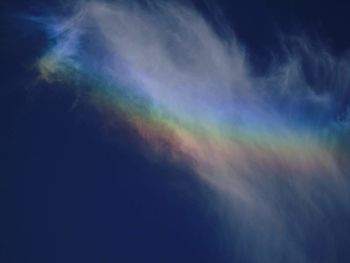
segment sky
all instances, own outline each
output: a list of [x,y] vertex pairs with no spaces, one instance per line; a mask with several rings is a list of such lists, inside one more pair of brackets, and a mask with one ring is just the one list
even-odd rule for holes
[[345,1],[190,1],[34,1],[8,1],[1,4],[1,65],[1,152],[3,163],[0,169],[0,262],[301,262],[349,262],[350,200],[349,162],[350,158],[350,38],[348,31],[350,4]]

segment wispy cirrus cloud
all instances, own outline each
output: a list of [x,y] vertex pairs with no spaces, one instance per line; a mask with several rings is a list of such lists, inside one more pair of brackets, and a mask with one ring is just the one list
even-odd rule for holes
[[[284,61],[274,63],[261,75],[254,74],[254,65],[249,61],[247,51],[234,35],[223,37],[218,35],[213,27],[195,9],[172,3],[163,4],[156,2],[143,5],[133,3],[88,1],[75,6],[72,15],[43,21],[52,45],[38,62],[41,77],[47,81],[64,81],[73,86],[91,86],[87,92],[96,108],[115,112],[137,130],[149,147],[178,160],[177,165],[185,165],[222,195],[226,202],[218,203],[218,207],[226,210],[228,228],[240,229],[234,237],[238,258],[253,262],[312,262],[312,255],[307,251],[312,245],[312,233],[320,231],[331,251],[337,235],[328,225],[337,215],[335,206],[346,212],[349,196],[347,173],[350,147],[342,142],[349,136],[348,102],[344,98],[349,92],[349,58],[337,59],[323,48],[316,49],[303,38],[297,38],[295,49],[287,47]],[[335,251],[323,258],[327,262],[332,261]],[[230,219],[234,219],[235,225],[230,225]]]

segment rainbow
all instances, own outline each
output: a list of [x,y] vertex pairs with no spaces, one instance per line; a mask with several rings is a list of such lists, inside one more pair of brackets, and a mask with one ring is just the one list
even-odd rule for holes
[[[100,49],[109,54],[108,46],[90,48],[82,42],[90,37],[83,37],[86,28],[81,29],[82,19],[91,16],[96,19],[89,8],[88,16],[85,11],[61,25],[49,26],[55,31],[50,50],[39,59],[38,66],[41,78],[48,82],[56,81],[64,82],[73,87],[80,86],[87,87],[86,92],[96,108],[110,116],[126,120],[150,146],[167,154],[171,158],[188,160],[193,169],[206,180],[214,184],[232,191],[231,176],[237,185],[237,178],[256,176],[257,172],[262,174],[287,175],[294,177],[317,176],[318,171],[326,171],[330,177],[340,173],[333,155],[332,139],[316,129],[300,123],[290,122],[270,106],[254,105],[255,98],[251,100],[244,100],[241,104],[238,99],[232,102],[234,110],[222,111],[223,105],[207,104],[199,99],[184,98],[187,107],[181,107],[182,103],[170,105],[171,100],[163,99],[164,93],[155,93],[146,87],[142,87],[142,83],[123,80],[123,73],[132,79],[142,75],[142,79],[147,79],[147,71],[140,72],[121,55],[116,57],[112,55],[100,58]],[[111,14],[102,7],[99,11],[105,17],[118,15],[118,13]],[[202,114],[192,114],[191,109],[196,108],[196,102],[199,109],[205,109]],[[246,194],[234,189],[243,198]],[[107,42],[111,32],[107,32],[105,37]],[[117,65],[127,70],[119,70]],[[226,99],[219,97],[220,101]]]

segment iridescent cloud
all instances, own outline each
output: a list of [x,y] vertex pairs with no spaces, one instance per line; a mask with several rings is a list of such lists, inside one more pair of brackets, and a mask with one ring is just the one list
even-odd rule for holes
[[[339,92],[343,84],[336,79],[332,88],[321,92],[308,83],[302,71],[300,54],[292,54],[279,64],[273,65],[263,76],[255,74],[244,48],[231,33],[224,37],[218,35],[213,27],[197,12],[188,7],[172,4],[153,4],[145,7],[135,4],[113,4],[98,2],[87,2],[75,7],[75,12],[69,17],[51,19],[45,26],[52,45],[37,63],[41,78],[48,82],[61,81],[73,87],[87,87],[86,92],[97,109],[107,112],[106,117],[122,118],[135,128],[149,146],[177,160],[177,165],[184,165],[230,200],[227,206],[240,216],[245,233],[252,232],[253,239],[259,240],[258,236],[276,241],[264,244],[256,241],[254,249],[266,250],[268,254],[287,253],[293,262],[306,262],[307,258],[298,246],[298,242],[303,242],[304,237],[294,233],[295,229],[288,225],[289,216],[286,205],[297,201],[297,208],[291,212],[309,211],[310,217],[327,216],[328,208],[333,202],[344,204],[348,199],[346,169],[343,160],[348,159],[348,149],[339,147],[340,134],[347,134],[349,118],[345,114],[339,122],[334,120],[335,105],[334,94]],[[330,67],[338,67],[338,78],[346,77],[350,66],[346,61],[338,62],[329,55],[315,52],[305,45],[304,50],[310,58],[310,64],[316,68],[325,62]],[[285,201],[280,192],[281,185],[288,188],[288,197]],[[260,217],[261,226],[254,217]],[[330,204],[324,204],[321,200],[328,200]],[[285,244],[282,249],[276,242]]]

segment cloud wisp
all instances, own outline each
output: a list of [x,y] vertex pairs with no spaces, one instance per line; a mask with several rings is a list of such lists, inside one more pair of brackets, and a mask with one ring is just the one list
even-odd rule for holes
[[[232,34],[224,37],[218,35],[213,27],[194,9],[173,3],[140,5],[136,4],[97,2],[80,2],[69,17],[58,17],[42,20],[50,39],[51,46],[38,62],[41,79],[48,81],[63,81],[74,87],[87,87],[85,91],[96,108],[115,113],[116,117],[125,119],[138,133],[151,148],[179,161],[177,165],[184,165],[195,172],[203,181],[215,189],[227,201],[217,205],[227,211],[228,221],[233,217],[236,225],[227,227],[240,228],[239,234],[235,235],[241,256],[250,262],[310,262],[312,256],[307,250],[311,243],[309,234],[318,229],[327,236],[331,251],[336,238],[336,233],[327,233],[329,220],[337,216],[335,206],[347,212],[349,187],[347,175],[349,146],[342,142],[349,136],[349,117],[346,101],[339,99],[349,92],[350,65],[346,59],[336,59],[324,50],[313,50],[305,41],[299,41],[300,52],[291,52],[283,62],[273,64],[264,74],[255,75],[246,50]],[[305,72],[305,62],[310,68]],[[334,257],[334,253],[328,253],[328,257]]]

